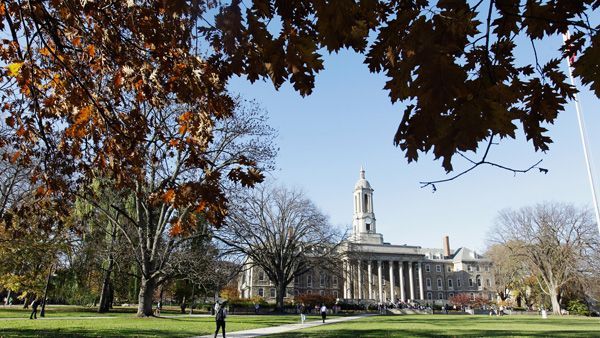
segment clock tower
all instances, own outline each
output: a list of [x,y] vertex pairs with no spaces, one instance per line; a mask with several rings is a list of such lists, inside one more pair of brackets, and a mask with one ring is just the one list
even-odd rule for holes
[[373,208],[373,190],[365,177],[365,170],[361,167],[359,180],[357,182],[354,189],[354,202],[353,225],[353,232],[350,240],[354,242],[374,244],[383,244],[383,240],[382,235],[376,232],[376,220]]

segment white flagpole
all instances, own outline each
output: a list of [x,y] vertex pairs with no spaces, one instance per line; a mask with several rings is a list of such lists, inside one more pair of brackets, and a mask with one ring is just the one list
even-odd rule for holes
[[[583,123],[583,119],[581,111],[580,105],[577,94],[574,94],[574,98],[581,140],[583,148],[589,182],[591,188],[592,196],[596,219],[597,226],[600,233],[600,211],[598,205],[596,190],[592,171],[589,156],[587,141],[587,137]],[[570,79],[572,85],[575,86],[575,82],[572,73],[571,62],[568,55],[567,60],[568,72]],[[565,43],[571,37],[568,31],[563,35],[563,39]]]

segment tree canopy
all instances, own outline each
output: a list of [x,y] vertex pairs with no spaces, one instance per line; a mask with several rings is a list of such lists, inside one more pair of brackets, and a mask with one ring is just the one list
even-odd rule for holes
[[[491,146],[503,138],[514,138],[520,129],[536,150],[547,151],[552,141],[546,130],[576,92],[560,67],[561,59],[574,55],[574,75],[600,95],[598,61],[600,36],[591,14],[600,4],[599,0],[561,0],[546,2],[531,0],[439,0],[383,0],[209,1],[148,1],[80,0],[27,2],[12,0],[0,4],[0,28],[4,36],[0,46],[0,61],[6,65],[0,73],[3,99],[2,118],[9,131],[0,133],[0,145],[13,145],[7,159],[43,157],[32,177],[45,182],[50,192],[69,190],[72,178],[83,180],[99,170],[113,176],[118,184],[130,187],[147,174],[146,150],[154,140],[148,138],[154,122],[162,118],[154,113],[174,103],[181,107],[171,118],[178,126],[178,133],[156,133],[157,139],[171,149],[160,154],[164,158],[181,149],[191,152],[188,160],[207,172],[214,172],[189,194],[180,189],[156,191],[174,203],[182,198],[200,208],[217,224],[223,220],[228,205],[214,188],[218,175],[203,151],[211,141],[214,121],[232,115],[234,103],[225,87],[232,76],[243,76],[252,81],[269,78],[277,89],[288,80],[302,96],[312,93],[316,74],[323,69],[322,53],[348,48],[364,55],[364,61],[371,72],[385,74],[390,100],[406,103],[393,142],[403,150],[409,162],[418,160],[420,152],[432,152],[447,172],[453,171],[453,157],[481,150],[480,160],[468,158],[474,166],[485,164]],[[538,58],[536,47],[542,40],[570,31],[572,37],[548,61]],[[249,186],[263,179],[253,162],[239,162],[243,166],[224,173],[231,179]],[[526,44],[532,51],[531,55],[516,57],[517,44]]]
[[[245,76],[251,81],[268,77],[276,87],[289,80],[303,96],[313,92],[315,75],[323,69],[322,53],[348,48],[364,55],[364,62],[371,72],[384,74],[388,80],[385,87],[392,102],[400,101],[407,103],[393,141],[403,150],[409,162],[418,160],[419,153],[432,151],[436,159],[441,158],[444,170],[453,171],[452,160],[454,155],[476,150],[484,144],[481,161],[471,160],[474,165],[485,163],[490,146],[502,138],[514,138],[519,128],[532,143],[535,150],[547,151],[552,141],[547,132],[547,125],[552,124],[576,91],[567,81],[567,77],[560,65],[562,59],[578,54],[573,65],[574,75],[600,95],[600,74],[598,67],[600,48],[599,26],[595,26],[590,16],[600,5],[598,0],[562,0],[552,1],[492,0],[484,1],[450,0],[354,1],[350,0],[330,1],[309,0],[287,1],[256,0],[251,2],[232,1],[220,11],[211,27],[204,31],[217,52],[212,57],[213,63],[221,63],[233,74]],[[536,47],[545,39],[571,30],[571,37],[547,62],[538,57]],[[516,58],[517,43],[530,45],[531,53],[524,58]]]

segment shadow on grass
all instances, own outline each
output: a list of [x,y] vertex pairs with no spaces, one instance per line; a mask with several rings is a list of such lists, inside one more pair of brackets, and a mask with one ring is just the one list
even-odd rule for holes
[[293,338],[307,337],[332,338],[380,337],[600,337],[600,333],[596,332],[590,332],[566,330],[556,331],[547,331],[541,332],[520,330],[516,331],[504,330],[452,330],[452,334],[443,334],[439,332],[427,332],[426,330],[414,329],[393,330],[375,329],[362,331],[358,331],[351,329],[338,329],[330,331],[322,330],[308,332],[296,331],[267,336],[270,337]]
[[113,330],[107,329],[90,331],[73,329],[74,330],[56,329],[21,329],[0,330],[0,337],[38,337],[42,336],[49,337],[122,337],[126,336],[133,337],[189,337],[195,335],[203,335],[212,333],[213,332],[203,331],[196,332],[184,331],[170,332],[165,330],[149,329],[133,329],[121,328]]

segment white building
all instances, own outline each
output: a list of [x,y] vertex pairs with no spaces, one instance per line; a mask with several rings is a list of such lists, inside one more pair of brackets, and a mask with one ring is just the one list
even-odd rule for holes
[[[365,176],[365,171],[361,167],[359,179],[354,187],[353,200],[354,204],[352,233],[347,242],[342,245],[343,254],[342,271],[311,271],[296,278],[293,285],[289,285],[286,297],[307,293],[311,294],[332,295],[350,302],[362,302],[417,301],[424,303],[446,303],[449,298],[458,293],[466,293],[473,297],[494,298],[494,284],[491,261],[485,258],[468,248],[460,248],[451,252],[448,235],[443,238],[443,249],[429,249],[418,246],[394,245],[384,242],[383,235],[377,232],[376,220],[374,209],[373,189]],[[274,300],[276,292],[272,283],[265,279],[266,275],[257,267],[252,267],[242,277],[239,284],[241,296],[247,298],[258,295],[268,300]]]

